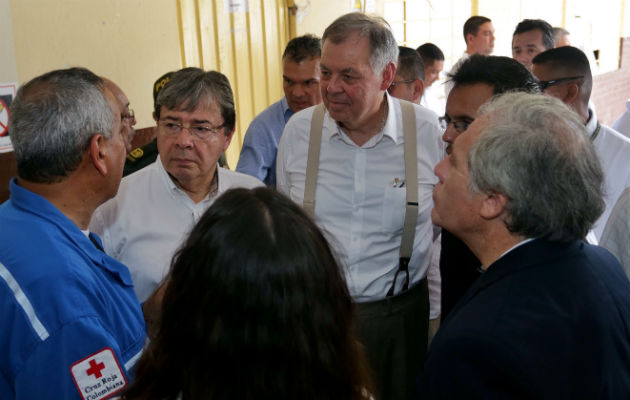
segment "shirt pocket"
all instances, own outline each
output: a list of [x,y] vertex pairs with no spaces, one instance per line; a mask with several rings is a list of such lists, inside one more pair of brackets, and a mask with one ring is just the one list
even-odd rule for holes
[[382,215],[382,227],[385,232],[394,233],[398,233],[402,231],[405,213],[406,195],[406,187],[395,187],[387,186],[384,193]]

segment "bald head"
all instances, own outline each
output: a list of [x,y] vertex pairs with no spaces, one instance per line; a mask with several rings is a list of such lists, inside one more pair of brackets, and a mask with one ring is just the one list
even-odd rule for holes
[[135,126],[136,122],[135,116],[133,112],[129,107],[130,103],[126,95],[119,86],[109,79],[104,77],[103,78],[105,89],[109,91],[119,103],[120,108],[122,111],[122,124],[125,130],[124,134],[126,147],[126,151],[129,152],[132,150],[132,141],[135,132],[133,126]]

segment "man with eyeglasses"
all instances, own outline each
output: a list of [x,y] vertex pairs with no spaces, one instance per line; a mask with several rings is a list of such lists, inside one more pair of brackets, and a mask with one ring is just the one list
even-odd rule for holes
[[134,111],[130,107],[130,103],[127,97],[120,87],[110,80],[106,78],[103,78],[106,88],[112,93],[119,103],[120,106],[123,111],[121,116],[123,129],[125,129],[126,145],[126,150],[128,154],[132,149],[132,142],[135,131],[133,127],[135,126],[136,122]]
[[626,187],[630,187],[630,139],[618,132],[600,123],[594,110],[589,105],[592,87],[592,78],[590,65],[586,56],[580,49],[569,46],[563,46],[540,53],[533,60],[532,72],[540,81],[541,90],[546,94],[559,98],[579,115],[584,123],[595,147],[604,171],[605,183],[605,210],[595,224],[588,238],[591,243],[598,244],[601,238],[607,221],[617,200]]
[[[473,55],[462,64],[455,74],[449,76],[453,87],[447,99],[445,115],[440,120],[444,133],[442,139],[447,145],[446,152],[451,155],[453,143],[461,135],[476,118],[478,109],[495,95],[509,91],[538,92],[537,80],[522,64],[508,57]],[[479,276],[479,261],[463,242],[446,229],[442,229],[442,239],[440,257],[440,269],[442,285],[441,292],[441,319],[443,322],[459,299]]]
[[418,52],[413,49],[399,45],[399,54],[395,78],[389,86],[388,91],[392,96],[418,104],[420,103],[424,90],[424,81],[425,77],[424,66],[422,59]]
[[144,302],[167,274],[172,257],[193,225],[220,194],[232,187],[243,187],[250,188],[263,185],[257,178],[218,167],[218,158],[228,148],[235,130],[235,110],[232,90],[226,77],[219,72],[211,71],[207,72],[197,68],[185,68],[173,74],[169,82],[159,94],[156,103],[157,143],[159,156],[153,164],[123,179],[117,196],[96,210],[90,225],[91,230],[100,234],[106,252],[129,267],[139,301]]
[[[158,155],[157,140],[155,137],[153,139],[139,147],[135,148],[128,152],[123,173],[123,177],[129,175],[153,163],[156,159]],[[171,71],[162,75],[154,82],[152,92],[154,111],[154,119],[155,117],[156,100],[159,93],[166,85],[169,81],[171,76],[175,71]],[[224,152],[219,159],[219,166],[229,169]],[[129,118],[134,117],[133,110],[129,110]],[[133,120],[135,122],[135,116]]]

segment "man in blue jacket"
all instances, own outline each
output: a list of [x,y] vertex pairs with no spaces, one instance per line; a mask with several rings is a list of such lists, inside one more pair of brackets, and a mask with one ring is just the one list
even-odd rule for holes
[[2,320],[0,339],[0,399],[104,399],[122,391],[132,381],[134,364],[140,356],[145,339],[145,323],[127,268],[103,252],[100,239],[88,231],[88,224],[95,208],[116,194],[123,170],[127,129],[122,126],[123,109],[101,79],[83,67],[49,72],[32,80],[19,90],[11,108],[10,131],[17,162],[18,177],[11,180],[11,198],[0,207],[0,313]]
[[434,190],[433,221],[462,239],[481,262],[483,273],[457,303],[440,328],[429,350],[419,392],[430,399],[621,399],[630,397],[630,285],[615,257],[605,249],[587,244],[583,239],[604,208],[602,195],[603,173],[594,148],[579,117],[555,98],[534,94],[510,93],[482,106],[475,121],[454,141],[452,153],[434,168],[439,181]]

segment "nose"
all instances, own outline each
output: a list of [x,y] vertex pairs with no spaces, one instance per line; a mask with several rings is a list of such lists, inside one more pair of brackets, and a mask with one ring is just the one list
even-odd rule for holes
[[522,64],[528,68],[530,68],[531,62],[531,58],[525,55],[520,55],[522,56],[517,56],[517,61],[518,61]]
[[446,157],[440,161],[434,168],[434,173],[438,179],[440,183],[444,183],[444,175],[445,165],[447,161],[447,157]]
[[454,141],[459,135],[459,134],[451,123],[447,126],[447,128],[443,134],[442,139],[445,142],[451,145],[452,145]]
[[176,138],[175,145],[180,148],[188,148],[192,147],[193,143],[193,136],[190,131],[188,127],[182,127],[182,128],[177,137]]
[[292,89],[291,93],[293,97],[299,98],[304,96],[305,95],[305,91],[303,85],[301,84],[295,84]]
[[326,84],[325,88],[325,92],[328,93],[338,93],[341,91],[340,78],[337,76],[332,76],[328,81]]

